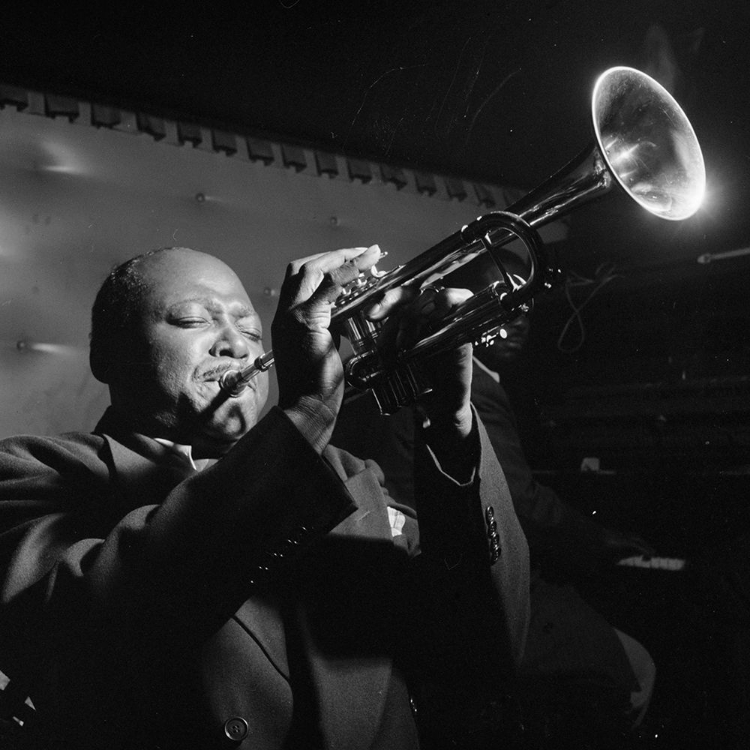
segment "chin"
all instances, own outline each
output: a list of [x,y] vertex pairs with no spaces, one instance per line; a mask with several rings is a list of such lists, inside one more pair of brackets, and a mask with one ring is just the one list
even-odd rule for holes
[[209,422],[204,425],[204,433],[208,439],[220,443],[233,444],[243,437],[257,422],[257,414],[255,410],[251,410],[235,408],[229,413],[215,412]]
[[218,458],[229,452],[232,448],[247,432],[250,428],[233,430],[228,429],[224,426],[207,425],[192,438],[193,455],[197,458]]
[[209,451],[224,454],[257,423],[260,406],[255,398],[224,398],[209,400],[194,399],[183,404],[181,417],[177,420],[183,427],[189,442],[195,447],[200,445],[202,451]]

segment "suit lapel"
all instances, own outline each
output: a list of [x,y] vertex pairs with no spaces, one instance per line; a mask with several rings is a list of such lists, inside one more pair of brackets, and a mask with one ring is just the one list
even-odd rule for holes
[[384,539],[391,539],[390,527],[386,510],[381,500],[382,491],[374,474],[367,470],[350,477],[344,484],[354,499],[358,509],[332,530],[332,534],[342,536],[351,536],[359,538]]
[[133,507],[161,503],[166,496],[175,486],[195,471],[182,462],[165,447],[155,441],[137,436],[142,442],[131,447],[106,434],[104,436],[112,458],[112,479],[122,502]]
[[[326,644],[313,632],[316,624],[309,619],[310,609],[302,613],[301,629],[308,653],[310,676],[319,712],[319,725],[326,748],[354,750],[370,748],[380,722],[391,674],[391,649],[368,640],[370,627],[380,627],[374,619],[384,616],[383,610],[371,612],[367,609],[369,593],[389,579],[388,562],[395,550],[379,483],[371,471],[362,471],[344,482],[359,508],[330,533],[331,554],[338,557],[328,569],[339,572],[340,589],[336,594],[337,605],[357,611],[365,599],[363,617],[349,619],[349,612],[329,623],[329,627],[341,629],[341,653],[337,653],[336,644]],[[365,561],[356,572],[342,570],[352,564],[359,567],[359,561]],[[362,650],[352,654],[348,649],[353,646]],[[361,632],[348,633],[350,627]]]
[[290,679],[290,670],[287,655],[287,647],[285,635],[285,629],[279,604],[273,597],[260,595],[246,601],[235,614],[235,617],[256,642],[277,670],[288,680]]
[[[330,532],[317,548],[302,558],[290,581],[290,595],[283,604],[263,596],[250,598],[235,615],[257,642],[273,665],[295,685],[295,711],[300,713],[301,732],[309,731],[312,722],[318,726],[322,745],[330,750],[363,750],[371,746],[379,726],[391,675],[390,648],[375,650],[365,636],[372,623],[355,618],[361,632],[354,632],[349,621],[344,622],[336,613],[343,611],[346,618],[371,588],[366,578],[381,575],[387,582],[389,553],[395,552],[386,511],[382,503],[379,483],[371,472],[365,471],[350,478],[345,484],[359,508]],[[340,553],[351,552],[351,545],[362,547],[364,558],[383,563],[382,570],[366,564],[364,580],[342,560]],[[353,576],[362,585],[352,601],[349,594]],[[363,649],[352,654],[350,647]],[[343,640],[334,631],[341,629]]]

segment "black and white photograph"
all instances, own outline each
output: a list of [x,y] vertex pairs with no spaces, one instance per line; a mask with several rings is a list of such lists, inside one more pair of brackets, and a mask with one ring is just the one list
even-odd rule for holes
[[750,744],[750,6],[737,0],[248,0],[243,3],[24,3],[8,1],[0,25],[0,750],[741,750]]

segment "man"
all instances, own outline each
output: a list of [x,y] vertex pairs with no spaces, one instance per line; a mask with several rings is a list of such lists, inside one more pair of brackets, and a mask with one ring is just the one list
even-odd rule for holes
[[[238,277],[217,258],[181,247],[142,255],[115,270],[98,293],[92,315],[91,370],[110,388],[111,406],[93,433],[47,438],[12,438],[0,444],[0,549],[3,577],[0,623],[0,665],[15,684],[28,685],[42,727],[56,748],[148,749],[221,748],[418,748],[417,707],[423,737],[443,738],[446,746],[481,747],[484,717],[498,705],[521,656],[528,616],[527,549],[499,466],[469,401],[471,354],[466,346],[435,361],[434,393],[422,405],[432,421],[417,437],[415,480],[419,517],[387,496],[379,468],[328,445],[342,401],[343,370],[330,325],[332,305],[346,284],[379,259],[377,246],[321,254],[289,264],[272,330],[279,390],[279,404],[260,420],[267,393],[267,375],[262,373],[235,399],[218,387],[223,372],[245,366],[263,352],[261,323]],[[423,292],[391,291],[370,312],[371,319],[403,320],[402,335],[416,335],[428,320],[447,314],[461,299],[455,290]],[[439,714],[435,706],[473,707],[484,697],[476,716]],[[490,734],[504,720],[499,711],[491,716]]]

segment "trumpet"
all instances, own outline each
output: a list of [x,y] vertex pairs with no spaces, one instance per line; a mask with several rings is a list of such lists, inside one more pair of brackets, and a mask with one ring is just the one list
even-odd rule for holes
[[[412,403],[431,388],[422,363],[431,356],[466,343],[486,343],[496,337],[504,324],[527,311],[536,294],[552,285],[556,269],[551,268],[537,228],[609,192],[614,185],[652,215],[677,222],[691,217],[701,205],[705,190],[705,168],[700,146],[688,118],[669,92],[650,76],[633,68],[620,66],[607,69],[595,82],[591,99],[592,140],[573,160],[505,210],[486,213],[406,263],[384,273],[375,268],[361,274],[338,298],[332,312],[332,325],[341,320],[354,353],[346,364],[346,383],[355,389],[372,391],[382,414],[390,414]],[[486,254],[495,262],[502,278],[470,297],[437,329],[403,351],[387,351],[379,342],[382,324],[369,321],[362,312],[390,289],[408,285],[424,288]],[[269,351],[241,370],[230,370],[219,383],[228,396],[238,396],[256,375],[273,365],[273,351]],[[504,267],[498,249],[517,239],[525,248],[529,268],[526,280],[519,283]]]

